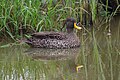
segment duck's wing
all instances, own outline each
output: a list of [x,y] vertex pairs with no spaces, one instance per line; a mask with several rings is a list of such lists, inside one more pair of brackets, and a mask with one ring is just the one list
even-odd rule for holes
[[41,39],[48,39],[46,38],[51,39],[56,39],[61,40],[66,38],[66,34],[61,32],[40,32],[32,34],[32,37],[35,37]]

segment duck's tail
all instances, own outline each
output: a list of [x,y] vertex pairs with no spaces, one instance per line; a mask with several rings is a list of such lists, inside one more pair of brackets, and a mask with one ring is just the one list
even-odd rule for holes
[[28,44],[28,45],[32,45],[33,44],[31,40],[32,39],[28,39],[24,42]]

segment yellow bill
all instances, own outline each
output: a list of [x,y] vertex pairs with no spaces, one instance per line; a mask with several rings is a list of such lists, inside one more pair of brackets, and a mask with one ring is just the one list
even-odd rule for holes
[[79,30],[83,28],[78,26],[77,26],[75,22],[74,24],[74,28],[78,29]]
[[77,66],[76,69],[77,73],[82,67],[83,69],[83,65],[79,65],[81,66]]

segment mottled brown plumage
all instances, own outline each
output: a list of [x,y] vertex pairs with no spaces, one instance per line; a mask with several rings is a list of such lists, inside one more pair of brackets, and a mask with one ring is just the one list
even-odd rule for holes
[[32,34],[32,37],[27,40],[26,43],[32,47],[43,48],[57,48],[55,49],[64,48],[70,48],[79,47],[80,45],[79,39],[76,35],[73,30],[75,26],[75,25],[73,24],[77,22],[72,18],[67,18],[64,24],[65,25],[66,25],[67,32],[66,33],[60,32],[40,32]]

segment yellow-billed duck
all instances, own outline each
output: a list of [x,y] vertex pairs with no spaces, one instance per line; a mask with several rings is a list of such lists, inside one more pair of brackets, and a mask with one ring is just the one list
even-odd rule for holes
[[26,43],[32,47],[41,48],[52,48],[56,49],[54,48],[58,49],[71,48],[79,47],[80,46],[80,42],[78,37],[77,36],[74,32],[74,28],[79,29],[80,31],[81,27],[78,27],[76,24],[76,20],[72,18],[67,18],[64,24],[64,27],[66,24],[66,28],[67,32],[66,33],[60,32],[40,32],[34,33],[30,36],[33,36],[27,40]]

